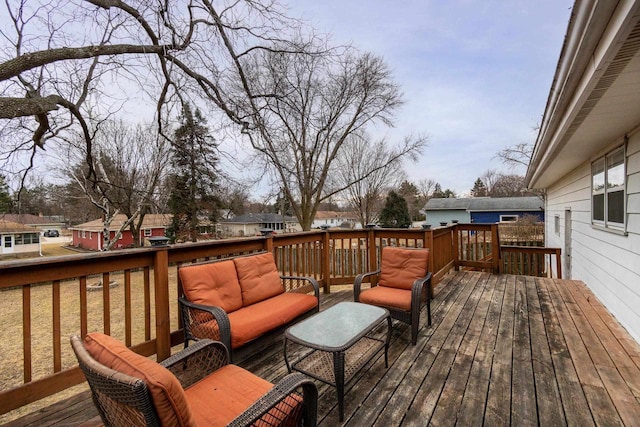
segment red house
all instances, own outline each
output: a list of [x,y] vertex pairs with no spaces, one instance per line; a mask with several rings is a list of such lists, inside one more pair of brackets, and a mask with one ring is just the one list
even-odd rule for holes
[[[103,240],[104,224],[102,219],[97,219],[92,221],[74,226],[69,228],[72,232],[73,242],[73,246],[91,250],[101,251],[103,246]],[[140,242],[145,246],[149,245],[148,237],[152,237],[165,236],[165,229],[171,224],[171,216],[164,214],[147,214],[144,218],[140,232]],[[133,247],[133,236],[128,227],[122,233],[114,248],[119,249]],[[114,238],[117,232],[127,219],[125,215],[119,214],[112,221],[109,228],[110,238]]]

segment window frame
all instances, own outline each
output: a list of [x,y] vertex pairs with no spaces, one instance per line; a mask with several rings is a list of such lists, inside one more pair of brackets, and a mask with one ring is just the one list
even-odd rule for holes
[[[597,158],[592,160],[590,174],[590,195],[591,223],[593,227],[615,232],[620,232],[626,234],[627,220],[627,157],[626,142],[621,145],[617,146]],[[609,219],[610,213],[609,211],[610,195],[622,191],[622,223]],[[622,181],[621,185],[609,187],[610,176],[609,175],[611,170],[620,165],[622,166]],[[594,217],[596,205],[595,196],[602,197],[602,219]],[[602,185],[602,189],[598,189],[594,188],[594,177],[601,173],[603,174]],[[620,154],[622,155],[622,164],[614,163],[612,166],[609,160]]]
[[[520,219],[520,215],[514,214],[506,214],[504,215],[500,215],[500,220],[501,224],[503,222],[511,223],[509,222],[516,222]],[[505,218],[509,218],[510,219],[505,219]]]
[[152,237],[153,233],[152,234],[152,229],[151,229],[148,228],[143,230],[143,237]]

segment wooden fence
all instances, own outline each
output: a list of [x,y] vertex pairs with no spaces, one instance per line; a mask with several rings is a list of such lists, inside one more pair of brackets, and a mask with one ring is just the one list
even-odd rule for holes
[[[381,248],[387,245],[430,249],[429,268],[434,274],[434,286],[451,268],[470,267],[498,272],[500,254],[496,246],[472,249],[469,243],[497,234],[497,224],[459,224],[430,230],[414,229],[377,229],[334,231],[316,231],[260,237],[192,243],[162,247],[151,247],[109,252],[0,262],[0,290],[4,299],[0,320],[3,330],[0,366],[13,360],[22,360],[21,378],[0,378],[0,415],[85,381],[68,344],[68,336],[77,333],[83,335],[92,331],[103,331],[122,340],[135,351],[146,356],[156,355],[159,361],[169,357],[172,346],[180,344],[184,340],[178,314],[177,296],[181,293],[176,270],[183,264],[263,251],[273,251],[280,273],[315,277],[327,294],[333,285],[352,284],[356,274],[377,269]],[[108,284],[115,281],[121,284],[116,290],[104,285],[98,292],[90,292],[96,283]]]

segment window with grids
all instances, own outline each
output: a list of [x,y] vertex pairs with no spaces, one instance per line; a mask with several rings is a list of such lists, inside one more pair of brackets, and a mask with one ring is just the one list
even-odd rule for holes
[[152,229],[144,229],[144,237],[151,237],[152,235]]
[[602,157],[592,163],[592,222],[597,225],[620,229],[625,227],[625,192],[626,182],[625,147],[622,146]]

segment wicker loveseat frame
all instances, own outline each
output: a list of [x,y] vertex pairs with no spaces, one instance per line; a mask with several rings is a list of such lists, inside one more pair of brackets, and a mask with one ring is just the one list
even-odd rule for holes
[[[219,306],[199,304],[189,300],[184,294],[189,284],[184,282],[183,275],[184,270],[239,259],[250,260],[255,257],[270,253],[260,253],[185,265],[181,266],[179,270],[179,280],[184,293],[179,299],[180,312],[184,331],[184,342],[185,348],[189,346],[189,342],[205,338],[221,342],[229,349],[232,361],[237,363],[273,344],[276,340],[281,339],[287,327],[318,312],[319,308],[319,286],[316,280],[311,277],[279,275],[279,279],[285,293],[298,294],[313,294],[316,300],[314,306],[287,322],[265,332],[239,347],[235,346],[232,341],[233,333],[229,313]],[[263,314],[269,318],[270,314],[268,311]],[[276,295],[273,302],[278,306]],[[275,262],[273,262],[273,270],[276,271]],[[261,305],[270,298],[260,302]],[[240,312],[245,306],[236,311]]]
[[[77,335],[71,337],[70,341],[80,366],[90,386],[94,403],[105,425],[110,426],[158,426],[162,425],[147,383],[143,380],[109,368],[95,360],[85,347],[82,339]],[[315,426],[317,422],[317,388],[310,379],[299,373],[294,373],[284,377],[267,392],[232,420],[228,425],[235,426],[264,425],[269,426],[292,425]],[[229,363],[229,352],[222,343],[209,340],[202,340],[161,362],[178,380],[185,389],[202,380]],[[211,401],[208,407],[212,412],[220,402]],[[290,402],[303,402],[293,407]]]

